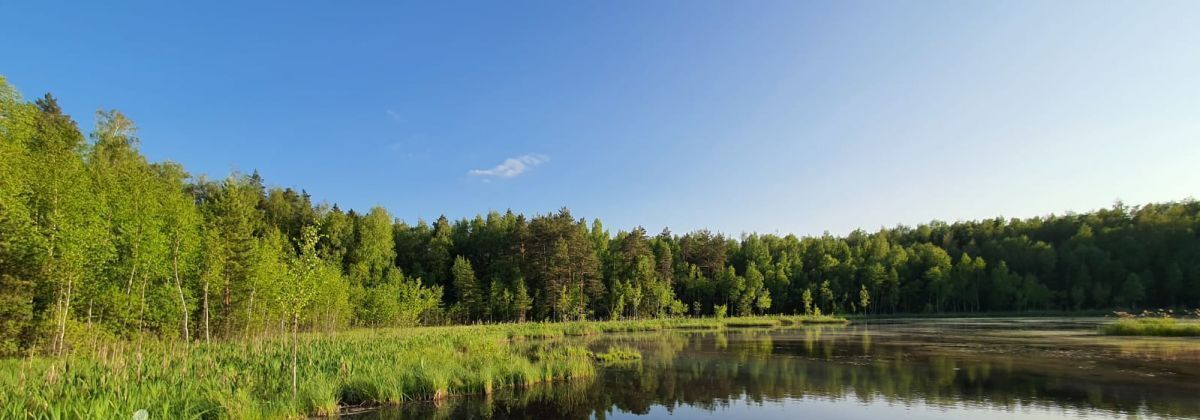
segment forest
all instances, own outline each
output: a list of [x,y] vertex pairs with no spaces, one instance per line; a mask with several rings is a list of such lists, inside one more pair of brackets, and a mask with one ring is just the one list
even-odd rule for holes
[[708,231],[651,233],[640,227],[616,231],[563,209],[530,215],[494,211],[467,219],[399,220],[381,206],[361,211],[313,201],[303,190],[271,186],[257,173],[233,173],[219,180],[193,175],[175,162],[150,162],[140,152],[135,123],[118,111],[99,111],[96,126],[86,135],[49,94],[29,102],[0,77],[0,355],[61,354],[86,339],[124,339],[142,336],[206,342],[295,331],[337,331],[352,328],[436,324],[768,314],[886,314],[1101,310],[1200,306],[1200,202],[1191,200],[1130,206],[1119,202],[1104,210],[1029,218],[942,222],[822,236],[745,234],[735,237]]

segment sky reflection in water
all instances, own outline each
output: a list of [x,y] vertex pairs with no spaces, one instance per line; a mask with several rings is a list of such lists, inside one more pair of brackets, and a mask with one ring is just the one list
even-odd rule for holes
[[773,419],[796,418],[843,419],[868,418],[972,419],[1049,418],[1200,417],[1200,339],[1112,338],[1094,334],[1100,319],[1028,319],[908,320],[853,325],[689,332],[662,332],[596,336],[576,339],[599,351],[614,345],[631,345],[644,352],[641,362],[604,367],[594,378],[499,392],[494,395],[457,398],[435,403],[414,403],[367,412],[361,417],[388,419],[431,418],[494,418],[499,419],[738,418]]

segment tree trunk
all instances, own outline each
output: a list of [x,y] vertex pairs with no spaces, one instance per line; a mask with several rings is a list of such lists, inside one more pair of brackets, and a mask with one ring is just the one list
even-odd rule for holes
[[297,359],[298,337],[298,314],[294,313],[293,315],[292,336],[292,372],[292,398],[294,401],[297,397]]
[[231,337],[232,333],[231,329],[232,325],[232,293],[228,276],[223,287],[222,306],[220,314],[222,316],[223,336],[227,338]]
[[252,288],[250,293],[249,304],[247,309],[247,313],[246,324],[244,328],[243,336],[247,338],[250,336],[249,332],[250,332],[253,314],[254,303],[256,291],[256,288]]
[[[127,287],[125,292],[127,296],[130,295],[134,278],[135,278],[137,270],[136,263],[134,261],[134,265],[131,269],[130,275],[127,283]],[[131,257],[132,259],[132,254]]]
[[73,285],[73,276],[68,275],[67,278],[68,278],[64,304],[63,307],[60,324],[60,329],[58,337],[58,347],[56,352],[60,357],[65,347],[65,332],[67,319],[69,314]]
[[206,279],[204,284],[203,299],[203,310],[204,326],[205,342],[207,345],[210,341],[210,334],[209,311],[209,283]]
[[181,304],[182,331],[185,342],[190,342],[189,325],[188,312],[179,272],[178,253],[178,244],[173,254],[173,272]]
[[[87,330],[90,331],[92,330],[92,317],[93,299],[89,299],[87,315]],[[92,335],[92,339],[93,351],[95,351],[97,347],[97,340],[96,335]]]
[[[145,296],[145,292],[148,281],[144,276],[140,290],[140,298],[141,302],[139,312],[138,323],[139,327],[138,332],[138,350],[139,358],[142,353],[142,348],[143,338],[145,334],[145,329],[144,314],[146,306]],[[139,373],[140,375],[140,368]]]

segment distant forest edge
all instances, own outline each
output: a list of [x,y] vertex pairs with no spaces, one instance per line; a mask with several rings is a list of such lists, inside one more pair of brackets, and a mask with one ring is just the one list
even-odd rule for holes
[[130,338],[141,333],[203,341],[273,334],[290,330],[330,331],[348,328],[453,323],[767,313],[917,313],[1094,309],[1198,306],[1200,300],[1200,204],[1193,200],[1130,207],[1122,204],[1089,213],[1019,219],[993,219],[854,232],[844,237],[751,235],[735,239],[706,231],[650,234],[640,227],[612,234],[597,220],[578,219],[567,210],[535,216],[494,212],[471,219],[405,223],[378,206],[365,213],[312,203],[306,193],[266,186],[260,176],[234,173],[221,181],[192,177],[176,162],[149,162],[138,152],[134,124],[118,111],[99,111],[95,129],[86,137],[50,94],[28,103],[0,76],[0,355],[61,353],[86,340]]

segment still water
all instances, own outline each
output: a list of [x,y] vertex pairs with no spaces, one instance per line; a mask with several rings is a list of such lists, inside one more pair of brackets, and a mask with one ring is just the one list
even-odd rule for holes
[[883,321],[842,326],[815,326],[715,331],[675,331],[594,336],[578,339],[598,352],[615,345],[634,346],[644,354],[641,361],[602,367],[594,378],[499,392],[491,396],[472,396],[383,408],[364,414],[361,418],[621,419],[634,417],[656,419],[728,418],[779,419],[892,419],[1127,418],[1200,418],[1200,338],[1121,338],[1097,336],[1096,331],[1101,319],[1025,319],[954,319]]

